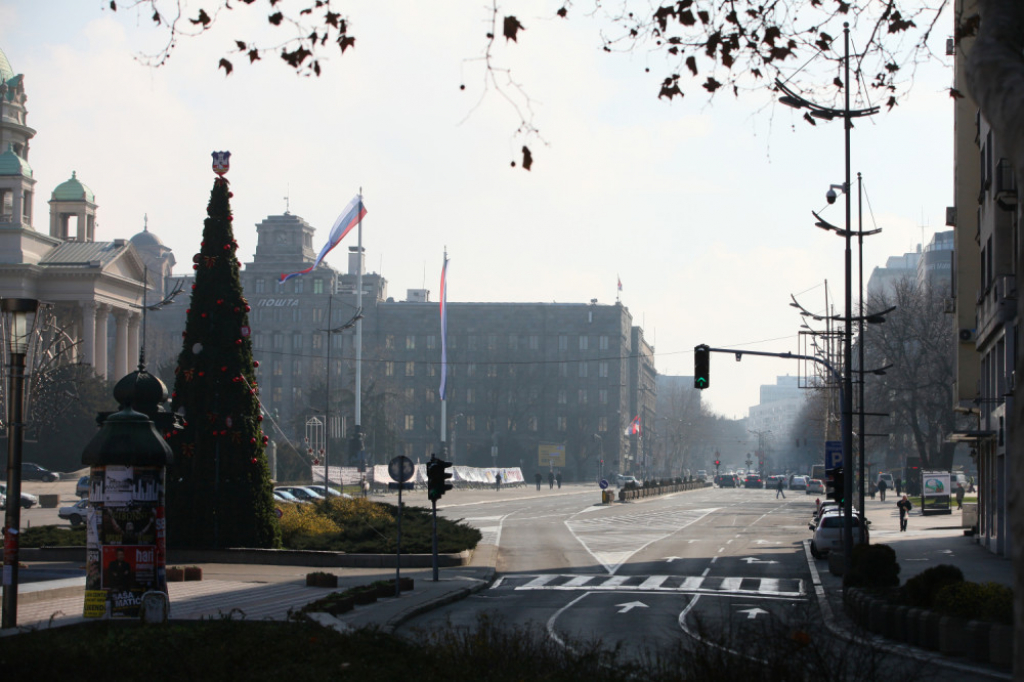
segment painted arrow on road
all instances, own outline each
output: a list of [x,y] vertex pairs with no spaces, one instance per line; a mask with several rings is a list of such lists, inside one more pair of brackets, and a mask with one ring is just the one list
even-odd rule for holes
[[669,556],[671,557],[666,557],[665,560],[666,562],[671,563],[676,560],[681,558],[680,557],[674,556]]
[[753,564],[775,564],[779,562],[772,560],[762,560],[752,557],[747,557],[740,560],[745,561],[748,565]]
[[743,613],[747,614],[747,619],[756,619],[757,616],[763,614],[768,614],[769,612],[765,610],[761,609],[757,607],[746,609],[738,611],[738,613]]
[[648,608],[648,606],[642,602],[638,601],[633,602],[620,604],[616,607],[623,607],[617,612],[621,614],[629,612],[631,609],[639,607]]

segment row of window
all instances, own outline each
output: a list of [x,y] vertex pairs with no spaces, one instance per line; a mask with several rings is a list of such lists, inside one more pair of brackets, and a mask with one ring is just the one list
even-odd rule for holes
[[[258,294],[270,293],[279,294],[300,294],[310,292],[314,294],[324,294],[327,288],[324,278],[318,277],[308,280],[300,276],[281,284],[275,279],[256,278],[252,280],[253,291]],[[268,280],[271,284],[268,289]]]
[[[434,431],[436,422],[434,415],[427,415],[418,420],[415,414],[405,414],[403,427],[405,432],[412,432],[417,430],[417,421],[423,422],[423,430]],[[477,432],[478,422],[474,415],[465,415],[460,422],[460,427],[469,432]],[[535,432],[539,431],[539,420],[537,416],[531,415],[526,417],[524,426],[526,431]],[[562,415],[555,417],[555,429],[560,432],[568,431],[569,417]],[[599,417],[597,430],[603,433],[608,431],[608,424],[607,417]],[[507,421],[507,430],[514,433],[520,429],[517,421],[510,418]],[[587,429],[587,418],[580,417],[577,425],[579,429]],[[488,418],[486,426],[486,431],[493,431],[493,425]]]
[[[505,345],[504,350],[515,351],[521,349],[540,350],[540,335],[528,335],[508,334],[505,338]],[[470,335],[466,336],[467,349],[471,351],[482,350],[499,351],[499,334],[488,334],[486,335]],[[561,334],[557,336],[558,351],[568,351],[569,345],[569,335]],[[584,335],[578,335],[577,340],[579,350],[588,350],[591,345],[591,337]],[[602,350],[609,350],[609,336],[600,334],[597,338],[597,349]],[[417,335],[405,335],[405,350],[415,350]],[[389,350],[395,349],[396,345],[395,335],[385,335],[385,348]],[[425,337],[427,349],[435,349],[438,343],[436,335],[429,335]],[[457,348],[457,336],[452,336],[447,339],[447,347],[452,348]]]

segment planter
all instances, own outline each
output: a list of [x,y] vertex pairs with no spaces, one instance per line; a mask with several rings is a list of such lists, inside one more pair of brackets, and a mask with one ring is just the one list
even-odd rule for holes
[[202,569],[196,566],[193,566],[184,568],[184,581],[202,581]]
[[355,602],[353,596],[340,598],[335,601],[327,608],[327,612],[333,615],[338,615],[350,611],[354,608]]
[[989,649],[990,633],[993,623],[972,620],[967,623],[966,632],[967,654],[972,660],[985,663],[989,662]]
[[377,598],[387,598],[395,596],[395,585],[393,580],[386,583],[376,585],[376,594]]
[[942,616],[937,613],[932,611],[922,610],[922,615],[920,619],[920,623],[921,627],[919,632],[920,640],[920,646],[935,651],[940,650],[940,623]]
[[893,620],[894,618],[893,628],[893,638],[902,642],[910,642],[910,608],[904,605],[896,605]]
[[884,601],[877,599],[870,601],[868,617],[868,630],[873,633],[881,635],[885,633],[887,610],[887,605]]
[[968,644],[966,636],[966,628],[967,622],[963,619],[950,616],[941,616],[939,623],[939,650],[943,655],[960,656],[968,654]]
[[991,664],[1002,668],[1009,669],[1013,667],[1013,627],[1000,624],[992,624],[989,634],[989,660]]
[[412,578],[403,577],[399,579],[400,590],[403,592],[412,591],[414,588],[414,579]]
[[373,603],[377,601],[377,591],[376,587],[370,587],[361,589],[353,593],[353,597],[355,605],[364,605]]
[[185,577],[184,569],[180,567],[167,567],[165,573],[167,582],[179,582],[184,581]]

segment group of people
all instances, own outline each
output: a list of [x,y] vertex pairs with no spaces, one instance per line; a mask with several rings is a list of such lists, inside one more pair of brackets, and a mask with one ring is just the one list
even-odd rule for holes
[[[548,474],[549,489],[553,489],[556,484],[560,490],[562,484],[562,476],[561,472],[556,473],[553,471],[549,471]],[[542,485],[543,477],[541,473],[537,472],[535,475],[535,481],[537,490],[540,490]]]

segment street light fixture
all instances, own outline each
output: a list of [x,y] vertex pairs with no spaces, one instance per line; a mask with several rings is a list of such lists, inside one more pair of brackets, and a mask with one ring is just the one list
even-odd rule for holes
[[24,436],[24,389],[26,358],[29,348],[29,341],[40,302],[34,299],[4,298],[0,302],[6,328],[9,360],[9,388],[7,396],[8,424],[7,501],[4,525],[4,549],[2,614],[0,614],[0,626],[4,629],[17,627],[17,612],[22,452]]
[[[844,124],[845,177],[843,185],[845,198],[845,302],[845,334],[843,392],[844,401],[843,412],[842,445],[845,466],[852,464],[852,451],[853,437],[851,408],[853,395],[852,384],[852,296],[851,205],[849,189],[851,185],[851,155],[850,132],[852,128],[852,119],[872,115],[879,111],[878,107],[854,110],[850,109],[850,85],[849,22],[844,24],[844,106],[841,110],[821,106],[803,98],[780,80],[776,79],[776,85],[783,94],[779,101],[789,106],[808,109],[811,117],[829,120],[842,116]],[[851,566],[853,541],[852,528],[852,494],[853,476],[845,476],[844,511],[845,520],[843,538],[845,568],[848,572]]]

